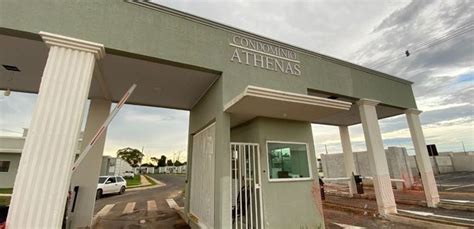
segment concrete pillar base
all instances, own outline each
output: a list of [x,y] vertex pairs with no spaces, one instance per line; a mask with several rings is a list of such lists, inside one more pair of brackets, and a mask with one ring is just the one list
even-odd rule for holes
[[379,214],[385,215],[388,214],[397,213],[397,209],[391,184],[390,177],[389,175],[377,175],[379,176],[374,176],[374,188],[376,191],[376,195],[378,210]]

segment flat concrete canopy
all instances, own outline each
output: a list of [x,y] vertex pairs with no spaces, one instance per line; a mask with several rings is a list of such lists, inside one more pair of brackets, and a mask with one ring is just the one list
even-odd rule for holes
[[287,92],[252,86],[247,86],[244,91],[229,102],[224,108],[225,111],[232,114],[231,119],[231,126],[235,126],[257,117],[268,117],[272,118],[315,122],[321,118],[330,116],[342,111],[346,111],[350,109],[351,103],[343,101],[329,99],[320,97]]
[[[342,101],[348,102],[353,104],[350,109],[339,112],[329,116],[325,116],[317,119],[313,123],[329,125],[342,126],[349,126],[361,123],[361,120],[358,107],[355,103],[358,99],[345,96],[335,95],[322,92],[317,92],[310,90],[308,92],[309,95],[316,96],[324,98],[331,98],[331,100]],[[399,115],[404,114],[406,109],[390,106],[381,103],[376,106],[377,116],[380,119],[382,119]]]
[[[199,100],[219,77],[219,73],[198,70],[166,63],[161,63],[109,53],[103,59],[98,62],[98,68],[96,68],[89,93],[89,98],[104,98],[117,102],[125,92],[134,82],[138,87],[126,103],[131,104],[190,110]],[[33,93],[38,92],[49,49],[44,42],[39,39],[28,39],[4,35],[0,35],[0,64],[5,65],[16,66],[20,71],[8,71],[2,66],[0,72],[0,89]]]

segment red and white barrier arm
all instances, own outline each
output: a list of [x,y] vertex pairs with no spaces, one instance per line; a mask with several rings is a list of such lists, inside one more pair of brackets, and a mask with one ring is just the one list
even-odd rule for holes
[[107,128],[110,123],[127,100],[131,94],[132,94],[136,87],[136,84],[133,84],[130,88],[125,94],[114,109],[109,115],[105,121],[88,144],[75,162],[73,166],[72,171],[74,172],[78,166],[89,152],[96,142],[102,135]]

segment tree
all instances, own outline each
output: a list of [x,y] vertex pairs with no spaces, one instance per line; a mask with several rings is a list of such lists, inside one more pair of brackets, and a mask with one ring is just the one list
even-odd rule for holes
[[117,157],[119,157],[126,161],[133,167],[137,167],[141,162],[144,156],[144,155],[140,150],[127,147],[128,148],[119,149],[117,152]]
[[151,163],[145,163],[140,165],[143,167],[153,167],[155,166]]
[[167,166],[173,166],[173,163],[171,159],[167,160]]
[[157,167],[159,163],[159,159],[155,157],[151,157],[150,160],[154,163],[156,163]]
[[167,160],[166,156],[162,155],[160,158],[159,160],[158,158],[158,167],[162,167],[166,166],[166,160]]
[[174,163],[174,166],[180,166],[184,164],[182,163],[178,160],[177,159]]

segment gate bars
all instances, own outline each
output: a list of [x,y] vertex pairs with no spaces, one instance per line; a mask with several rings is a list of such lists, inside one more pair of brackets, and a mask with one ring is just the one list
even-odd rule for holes
[[230,151],[231,153],[231,172],[232,176],[231,189],[231,200],[232,204],[231,219],[231,229],[263,229],[263,212],[261,188],[261,172],[259,146],[258,144],[250,143],[231,143]]

